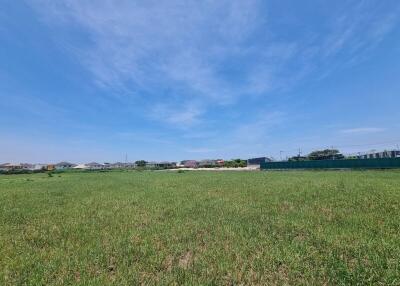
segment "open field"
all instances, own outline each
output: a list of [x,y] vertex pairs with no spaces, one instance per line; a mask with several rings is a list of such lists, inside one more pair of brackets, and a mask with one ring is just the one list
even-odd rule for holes
[[261,172],[131,172],[83,173],[63,173],[50,177],[45,174],[0,176],[0,285],[46,285],[79,284],[85,285],[186,284],[230,285],[245,284],[332,284],[400,285],[400,171]]

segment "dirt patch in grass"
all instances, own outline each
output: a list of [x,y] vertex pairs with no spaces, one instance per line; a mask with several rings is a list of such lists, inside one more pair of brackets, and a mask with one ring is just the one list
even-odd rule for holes
[[178,264],[180,268],[186,269],[190,268],[193,262],[193,253],[190,251],[188,251],[182,255],[179,259],[179,260]]

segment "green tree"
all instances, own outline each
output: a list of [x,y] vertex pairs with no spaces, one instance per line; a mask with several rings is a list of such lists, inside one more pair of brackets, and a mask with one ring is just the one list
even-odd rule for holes
[[303,156],[299,156],[298,154],[298,156],[294,156],[289,158],[288,161],[305,161],[309,158]]
[[340,150],[334,149],[327,149],[323,150],[319,150],[311,152],[308,156],[307,156],[309,160],[331,160],[336,159],[334,160],[340,159],[344,159],[343,153],[342,155],[339,151]]
[[234,168],[241,167],[245,167],[247,166],[247,162],[246,160],[238,159],[240,158],[236,159],[224,161],[224,167],[229,167]]
[[140,160],[135,162],[136,166],[141,167],[145,167],[147,162],[144,160]]

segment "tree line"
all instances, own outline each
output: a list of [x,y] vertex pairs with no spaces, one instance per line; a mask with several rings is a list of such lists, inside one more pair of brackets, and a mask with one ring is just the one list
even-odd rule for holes
[[324,150],[320,150],[314,151],[305,156],[299,156],[301,155],[294,156],[289,158],[289,161],[296,161],[317,160],[338,160],[346,158],[344,156],[339,150],[335,149],[326,149]]

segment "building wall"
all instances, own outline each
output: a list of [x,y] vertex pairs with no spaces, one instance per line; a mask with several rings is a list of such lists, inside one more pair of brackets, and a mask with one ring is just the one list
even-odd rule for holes
[[247,160],[247,164],[250,165],[261,165],[259,164],[264,163],[268,161],[268,158],[264,157],[260,157],[258,158],[252,158]]
[[261,164],[261,168],[266,170],[271,169],[369,169],[376,168],[374,169],[393,168],[400,168],[400,158],[376,158],[372,159],[353,159],[331,160],[300,161],[276,162],[267,162]]

